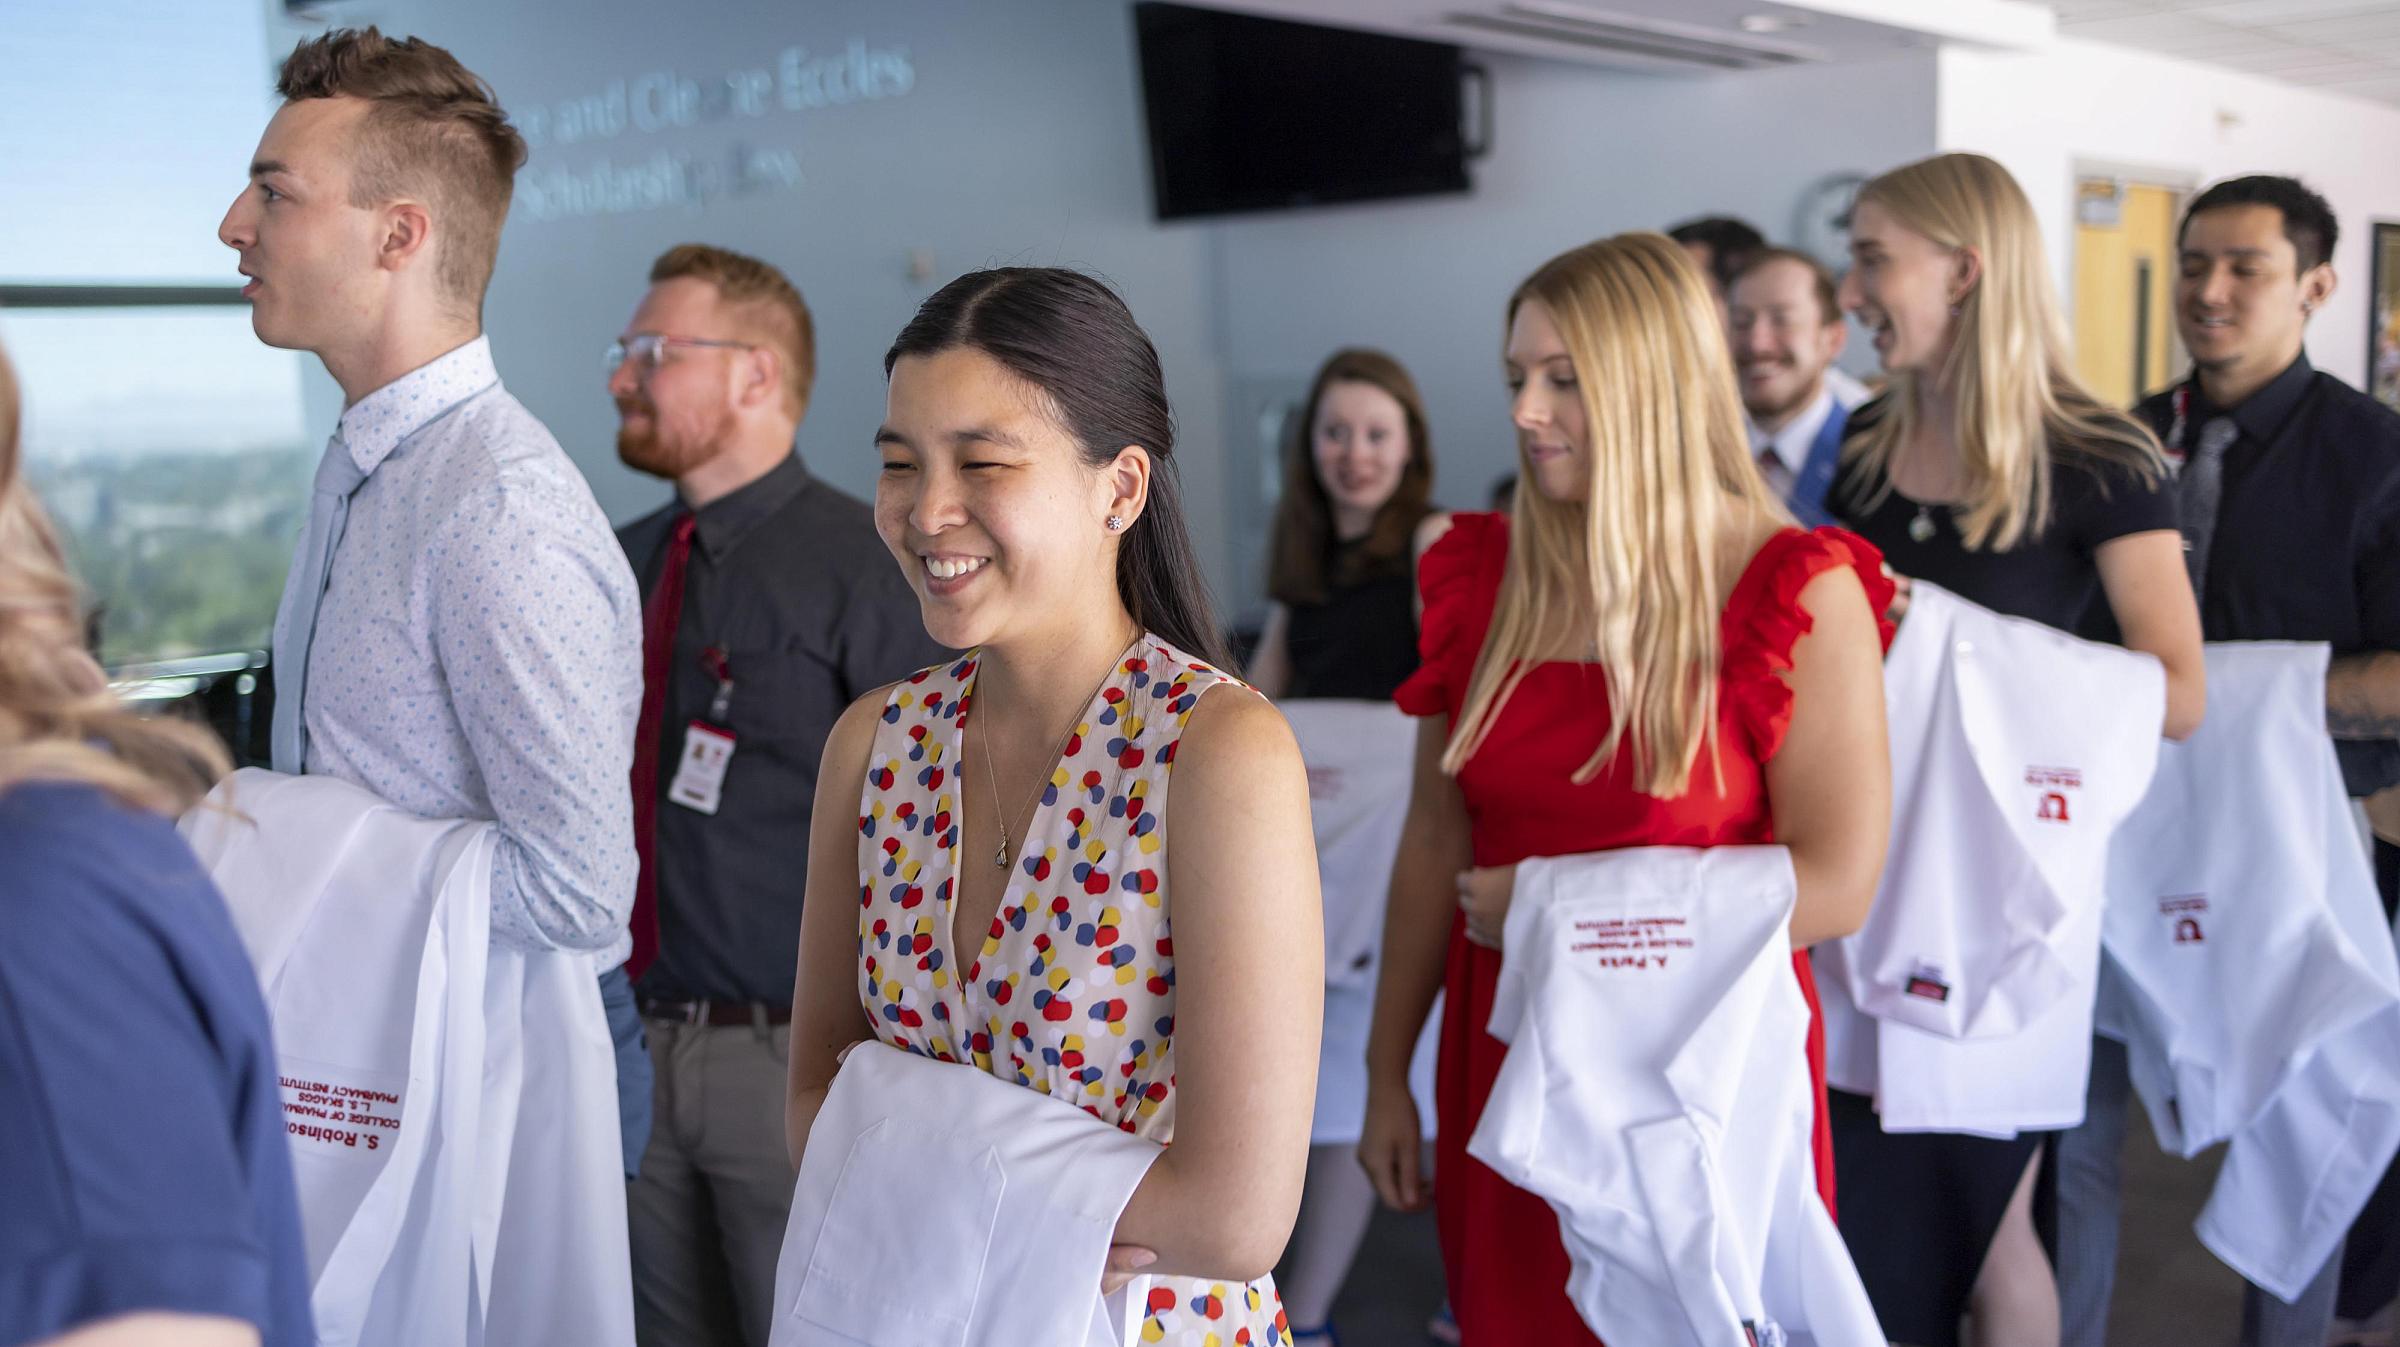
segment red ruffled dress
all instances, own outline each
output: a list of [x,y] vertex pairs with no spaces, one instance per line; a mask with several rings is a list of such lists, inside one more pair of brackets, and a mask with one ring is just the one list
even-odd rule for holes
[[[1837,566],[1855,570],[1877,614],[1886,611],[1893,591],[1876,548],[1842,529],[1791,529],[1768,540],[1735,584],[1723,614],[1720,698],[1721,786],[1703,756],[1686,796],[1663,800],[1632,789],[1629,751],[1583,786],[1571,780],[1610,725],[1605,685],[1598,665],[1555,660],[1527,672],[1476,753],[1457,776],[1471,823],[1473,861],[1478,867],[1624,847],[1764,844],[1774,840],[1763,770],[1788,728],[1792,694],[1780,675],[1811,622],[1797,598],[1810,579]],[[1456,920],[1450,938],[1437,1084],[1437,1221],[1453,1309],[1468,1347],[1596,1343],[1564,1292],[1570,1271],[1555,1215],[1542,1199],[1505,1181],[1465,1151],[1507,1049],[1485,1031],[1502,954],[1467,942]],[[1508,545],[1507,520],[1496,514],[1462,514],[1420,562],[1422,666],[1394,695],[1401,708],[1415,716],[1446,714],[1456,725],[1495,607]],[[1807,1052],[1817,1095],[1816,1153],[1819,1187],[1831,1207],[1834,1171],[1823,1109],[1823,1031],[1812,1025]],[[1818,1001],[1808,958],[1795,953],[1793,969],[1814,1015]]]

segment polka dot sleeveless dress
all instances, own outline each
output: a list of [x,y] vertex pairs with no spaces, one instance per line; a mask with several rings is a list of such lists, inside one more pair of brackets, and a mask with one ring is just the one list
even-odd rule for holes
[[[1179,735],[1203,692],[1232,678],[1145,633],[1127,650],[1069,739],[1034,812],[998,910],[978,950],[949,950],[954,877],[967,858],[960,857],[960,761],[975,688],[976,655],[919,673],[894,687],[873,742],[860,815],[860,987],[863,1004],[880,1040],[939,1060],[961,1062],[1067,1102],[1126,1132],[1167,1144],[1173,1136],[1175,978],[1166,865],[1168,785]],[[1139,1341],[1171,1347],[1276,1347],[1290,1339],[1271,1277],[1245,1284],[1165,1276],[1152,1281]]]

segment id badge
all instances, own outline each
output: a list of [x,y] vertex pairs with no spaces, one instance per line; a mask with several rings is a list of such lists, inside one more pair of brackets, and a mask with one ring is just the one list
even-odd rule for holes
[[724,781],[735,746],[734,733],[695,719],[690,724],[677,772],[670,785],[668,797],[672,802],[713,817],[719,808]]

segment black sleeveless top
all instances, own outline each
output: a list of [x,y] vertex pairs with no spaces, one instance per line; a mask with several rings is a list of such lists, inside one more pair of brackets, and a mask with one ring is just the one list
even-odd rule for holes
[[[1414,609],[1415,579],[1407,567],[1348,584],[1332,584],[1323,603],[1288,605],[1287,646],[1292,675],[1286,698],[1387,700],[1418,665],[1418,629]],[[1341,553],[1329,571],[1340,571]],[[1356,544],[1344,544],[1344,553]]]

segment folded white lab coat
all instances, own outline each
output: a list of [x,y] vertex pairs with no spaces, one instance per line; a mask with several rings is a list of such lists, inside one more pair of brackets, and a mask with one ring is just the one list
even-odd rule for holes
[[1121,1131],[1066,1103],[961,1064],[943,1063],[874,1041],[848,1053],[811,1127],[778,1264],[769,1347],[1020,1347],[1133,1347],[1139,1340],[1147,1277],[1104,1299],[1099,1290],[1117,1219],[1163,1146]]
[[1807,1007],[1792,973],[1788,929],[1796,889],[1788,853],[1779,847],[1637,848],[1519,864],[1489,1031],[1511,1046],[1467,1149],[1509,1181],[1543,1196],[1557,1213],[1572,1267],[1567,1291],[1586,1323],[1606,1341],[1668,1346],[1780,1341],[1867,1346],[1885,1341],[1834,1225],[1815,1192],[1812,1085],[1806,1064]]
[[484,1341],[496,1347],[533,1343],[632,1344],[633,1335],[629,1240],[614,1045],[598,991],[598,955],[564,950],[527,951],[496,944],[489,951],[486,978],[486,1143],[480,1158],[479,1268],[486,1304]]
[[2109,837],[2142,797],[2154,770],[2164,711],[2164,672],[2156,659],[1992,612],[1921,581],[1884,668],[1895,796],[1892,836],[1876,900],[1861,931],[1816,952],[1833,1085],[1874,1096],[1886,1131],[1953,1131],[1995,1135],[2075,1125],[2082,1117]]
[[1326,986],[1374,985],[1388,891],[1411,791],[1416,723],[1390,702],[1302,699],[1278,704],[1293,732],[1308,774],[1311,815],[1324,896]]
[[[1367,1085],[1366,1060],[1389,887],[1412,787],[1416,722],[1390,702],[1302,699],[1278,704],[1296,738],[1307,771],[1325,925],[1324,1024],[1311,1129],[1311,1145],[1356,1143],[1362,1133]],[[1410,1084],[1425,1124],[1433,1119],[1432,1086],[1440,1011],[1438,1001],[1412,1057]]]
[[[181,828],[225,897],[263,984],[277,1046],[319,1341],[331,1347],[571,1340],[613,1346],[632,1342],[621,1167],[615,1121],[613,1060],[589,955],[507,953],[490,948],[489,874],[496,829],[488,823],[419,820],[336,778],[242,771],[184,819]],[[509,1155],[520,1151],[542,1156],[512,1171]]]
[[2150,795],[2121,830],[2111,860],[2100,1030],[2128,1043],[2131,1073],[2164,1150],[2189,1157],[2228,1139],[2233,1142],[2199,1227],[2204,1242],[2253,1282],[2290,1298],[2324,1265],[2400,1143],[2400,973],[2324,720],[2325,645],[2257,642],[2208,646],[2209,718],[2186,743],[2166,746]]

